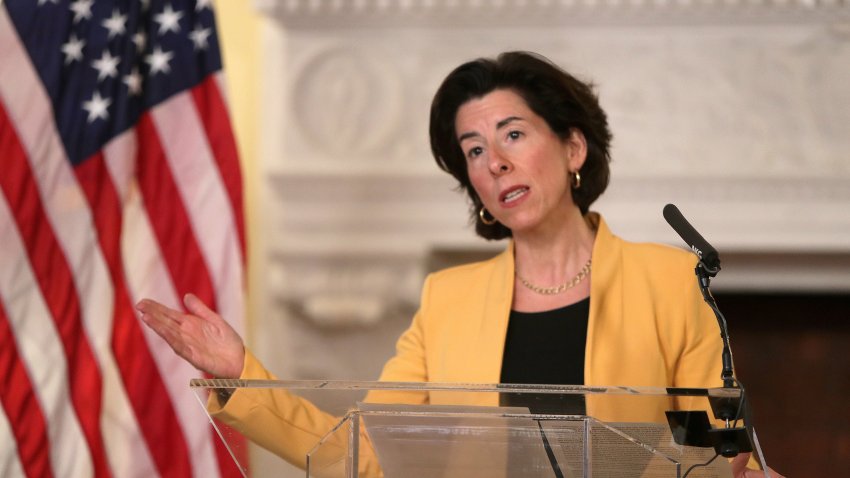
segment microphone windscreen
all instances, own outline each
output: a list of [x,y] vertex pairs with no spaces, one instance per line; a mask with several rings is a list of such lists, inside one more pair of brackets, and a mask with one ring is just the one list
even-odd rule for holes
[[685,218],[677,207],[672,204],[667,204],[663,209],[663,216],[668,223],[700,258],[707,267],[714,268],[719,267],[719,256],[717,252],[693,227]]

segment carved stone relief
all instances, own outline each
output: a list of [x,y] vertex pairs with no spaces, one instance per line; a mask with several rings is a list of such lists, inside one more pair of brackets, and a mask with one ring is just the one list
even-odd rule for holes
[[341,46],[321,52],[315,56],[298,72],[293,93],[293,118],[310,143],[309,147],[320,150],[332,160],[345,161],[353,155],[359,159],[378,158],[380,154],[387,155],[387,144],[391,142],[404,107],[400,80],[391,65],[370,55],[365,51]]

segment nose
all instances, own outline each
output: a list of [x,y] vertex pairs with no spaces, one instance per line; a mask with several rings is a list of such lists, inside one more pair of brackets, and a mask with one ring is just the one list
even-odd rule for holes
[[495,176],[499,176],[510,172],[513,168],[511,161],[503,154],[497,150],[491,150],[489,165],[490,172]]

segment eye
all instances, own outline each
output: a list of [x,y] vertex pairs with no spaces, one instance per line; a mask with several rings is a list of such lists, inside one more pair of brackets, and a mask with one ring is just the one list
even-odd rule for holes
[[471,159],[475,158],[479,156],[483,153],[483,148],[477,146],[472,148],[468,150],[466,155],[468,159]]
[[508,138],[513,140],[518,139],[522,136],[522,132],[515,130],[513,130],[508,132]]

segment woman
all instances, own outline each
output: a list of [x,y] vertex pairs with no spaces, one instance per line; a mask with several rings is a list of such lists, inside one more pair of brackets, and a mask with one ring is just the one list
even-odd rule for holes
[[[608,184],[610,130],[592,88],[537,55],[515,52],[465,63],[448,75],[432,102],[430,129],[432,151],[439,166],[454,176],[471,199],[477,234],[489,239],[512,238],[507,250],[494,259],[437,272],[426,279],[420,306],[411,326],[399,340],[396,354],[385,366],[380,380],[393,381],[555,383],[567,384],[702,387],[720,386],[720,341],[714,317],[699,295],[692,273],[695,260],[689,252],[658,245],[629,243],[614,236],[600,216],[588,210]],[[243,346],[240,338],[221,318],[190,294],[185,301],[188,315],[145,299],[138,304],[143,320],[194,366],[219,378],[273,378]],[[292,462],[303,465],[304,454],[335,421],[305,401],[283,393],[269,392],[260,400],[235,393],[232,397],[211,397],[210,410],[258,442]],[[447,399],[437,393],[407,397],[407,401],[437,404]],[[361,456],[362,472],[379,473],[376,461],[369,456]],[[747,476],[745,454],[734,461],[736,476]],[[366,400],[380,401],[396,399],[374,392]]]

